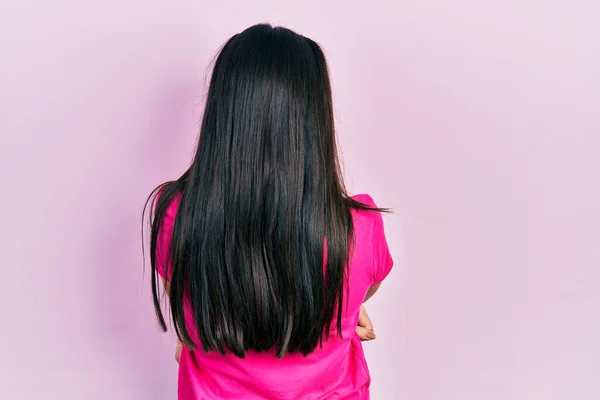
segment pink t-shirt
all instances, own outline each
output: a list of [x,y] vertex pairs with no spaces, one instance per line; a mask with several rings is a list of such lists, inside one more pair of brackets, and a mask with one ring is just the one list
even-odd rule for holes
[[[183,348],[179,364],[178,395],[179,400],[214,399],[295,399],[326,400],[341,399],[369,399],[370,376],[364,355],[362,345],[355,331],[361,306],[369,288],[383,280],[389,273],[393,264],[385,236],[382,217],[378,212],[352,210],[356,244],[349,263],[349,290],[345,298],[345,312],[342,317],[343,340],[335,334],[335,322],[332,326],[332,334],[322,347],[305,357],[300,354],[289,354],[281,359],[276,358],[275,352],[259,353],[249,351],[243,360],[233,355],[222,355],[216,352],[205,353],[201,348],[195,351]],[[169,280],[170,270],[163,249],[168,249],[179,204],[178,197],[167,211],[158,240],[157,255],[160,275]],[[187,326],[192,338],[198,343],[189,301],[184,301]],[[375,206],[373,199],[365,194],[354,196],[356,200],[371,206]]]

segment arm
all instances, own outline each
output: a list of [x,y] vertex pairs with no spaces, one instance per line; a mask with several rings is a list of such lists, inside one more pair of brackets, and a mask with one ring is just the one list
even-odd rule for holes
[[178,341],[176,345],[175,358],[176,362],[179,363],[182,349],[182,345],[181,342]]
[[[390,254],[383,225],[383,220],[381,214],[377,214],[374,221],[372,237],[373,243],[372,248],[373,264],[373,284],[369,288],[365,297],[364,302],[368,301],[379,289],[383,280],[387,277],[393,265],[393,261]],[[361,340],[371,340],[376,338],[372,323],[366,311],[364,306],[361,306],[357,328],[357,332]]]
[[169,291],[170,287],[169,282],[164,279],[166,278],[161,277],[161,281],[163,285],[165,291],[169,296]]
[[[373,325],[364,305],[361,306],[356,332],[362,341],[367,341],[372,340],[376,338]],[[370,299],[377,291],[381,285],[381,282],[370,287],[363,302],[365,302]]]
[[359,337],[361,341],[368,341],[372,340],[376,338],[372,322],[368,314],[364,305],[360,307],[360,312],[356,332]]
[[378,283],[370,287],[364,300],[364,302],[367,302],[379,289],[381,285],[381,283]]
[[[179,363],[182,349],[182,345],[180,341],[178,339],[176,346],[175,355],[175,359],[177,363]],[[169,282],[165,280],[165,279],[161,277],[161,280],[164,287],[166,293],[169,294]]]
[[[161,279],[162,284],[167,295],[168,296],[170,292],[170,278],[171,268],[170,249],[175,220],[181,199],[181,194],[176,194],[171,203],[168,207],[163,216],[163,220],[158,235],[156,247],[157,266],[156,267],[157,272]],[[176,362],[179,362],[182,346],[182,345],[178,339],[176,346],[175,356]],[[155,208],[158,203],[158,199],[162,194],[163,190],[161,189],[156,198]]]

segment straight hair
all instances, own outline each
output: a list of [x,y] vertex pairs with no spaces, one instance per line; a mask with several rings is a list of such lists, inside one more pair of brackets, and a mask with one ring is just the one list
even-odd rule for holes
[[[172,320],[177,336],[186,346],[244,357],[247,351],[264,352],[274,350],[279,358],[289,353],[310,354],[328,338],[333,328],[341,337],[344,294],[353,235],[351,208],[380,211],[351,199],[344,186],[336,146],[331,87],[325,55],[317,43],[288,29],[259,24],[233,36],[222,48],[215,61],[212,73],[196,151],[190,167],[179,179],[162,184],[151,193],[144,208],[144,216],[150,207],[150,242],[153,302],[160,327],[166,332],[167,326],[161,309],[157,257],[157,242],[166,211],[178,196],[180,201],[167,258],[170,263],[169,300]],[[200,344],[192,339],[184,318],[184,297],[190,301]]]

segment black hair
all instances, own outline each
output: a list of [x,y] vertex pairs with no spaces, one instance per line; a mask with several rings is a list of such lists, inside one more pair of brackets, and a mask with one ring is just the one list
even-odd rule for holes
[[[151,194],[145,208],[152,207],[151,238],[152,290],[157,317],[164,331],[167,327],[160,307],[156,252],[158,237],[165,213],[177,195],[181,196],[168,255],[171,266],[169,300],[174,327],[179,339],[192,349],[199,345],[205,350],[244,356],[248,350],[260,352],[275,349],[279,358],[290,352],[309,354],[326,339],[334,322],[340,336],[345,282],[353,232],[350,208],[371,209],[349,197],[344,186],[336,146],[331,87],[324,53],[317,43],[288,29],[261,24],[251,27],[231,38],[220,51],[213,69],[196,152],[191,166],[178,180],[162,184]],[[184,296],[189,297],[200,342],[195,344],[186,327],[184,315]]]

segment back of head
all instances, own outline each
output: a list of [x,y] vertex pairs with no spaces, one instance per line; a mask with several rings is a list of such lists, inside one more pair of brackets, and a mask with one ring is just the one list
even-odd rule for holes
[[[352,201],[347,198],[339,168],[334,130],[330,81],[323,52],[315,42],[288,29],[257,24],[232,37],[221,50],[214,65],[196,153],[191,167],[179,180],[162,185],[153,226],[152,253],[165,209],[177,194],[181,195],[170,251],[172,266],[170,298],[173,319],[178,336],[189,346],[200,345],[207,351],[231,352],[241,357],[249,350],[262,351],[276,349],[279,357],[288,352],[310,353],[326,338],[335,316],[340,334],[345,271],[353,222],[349,210]],[[184,294],[190,298],[200,342],[195,344],[186,328],[183,309]]]

